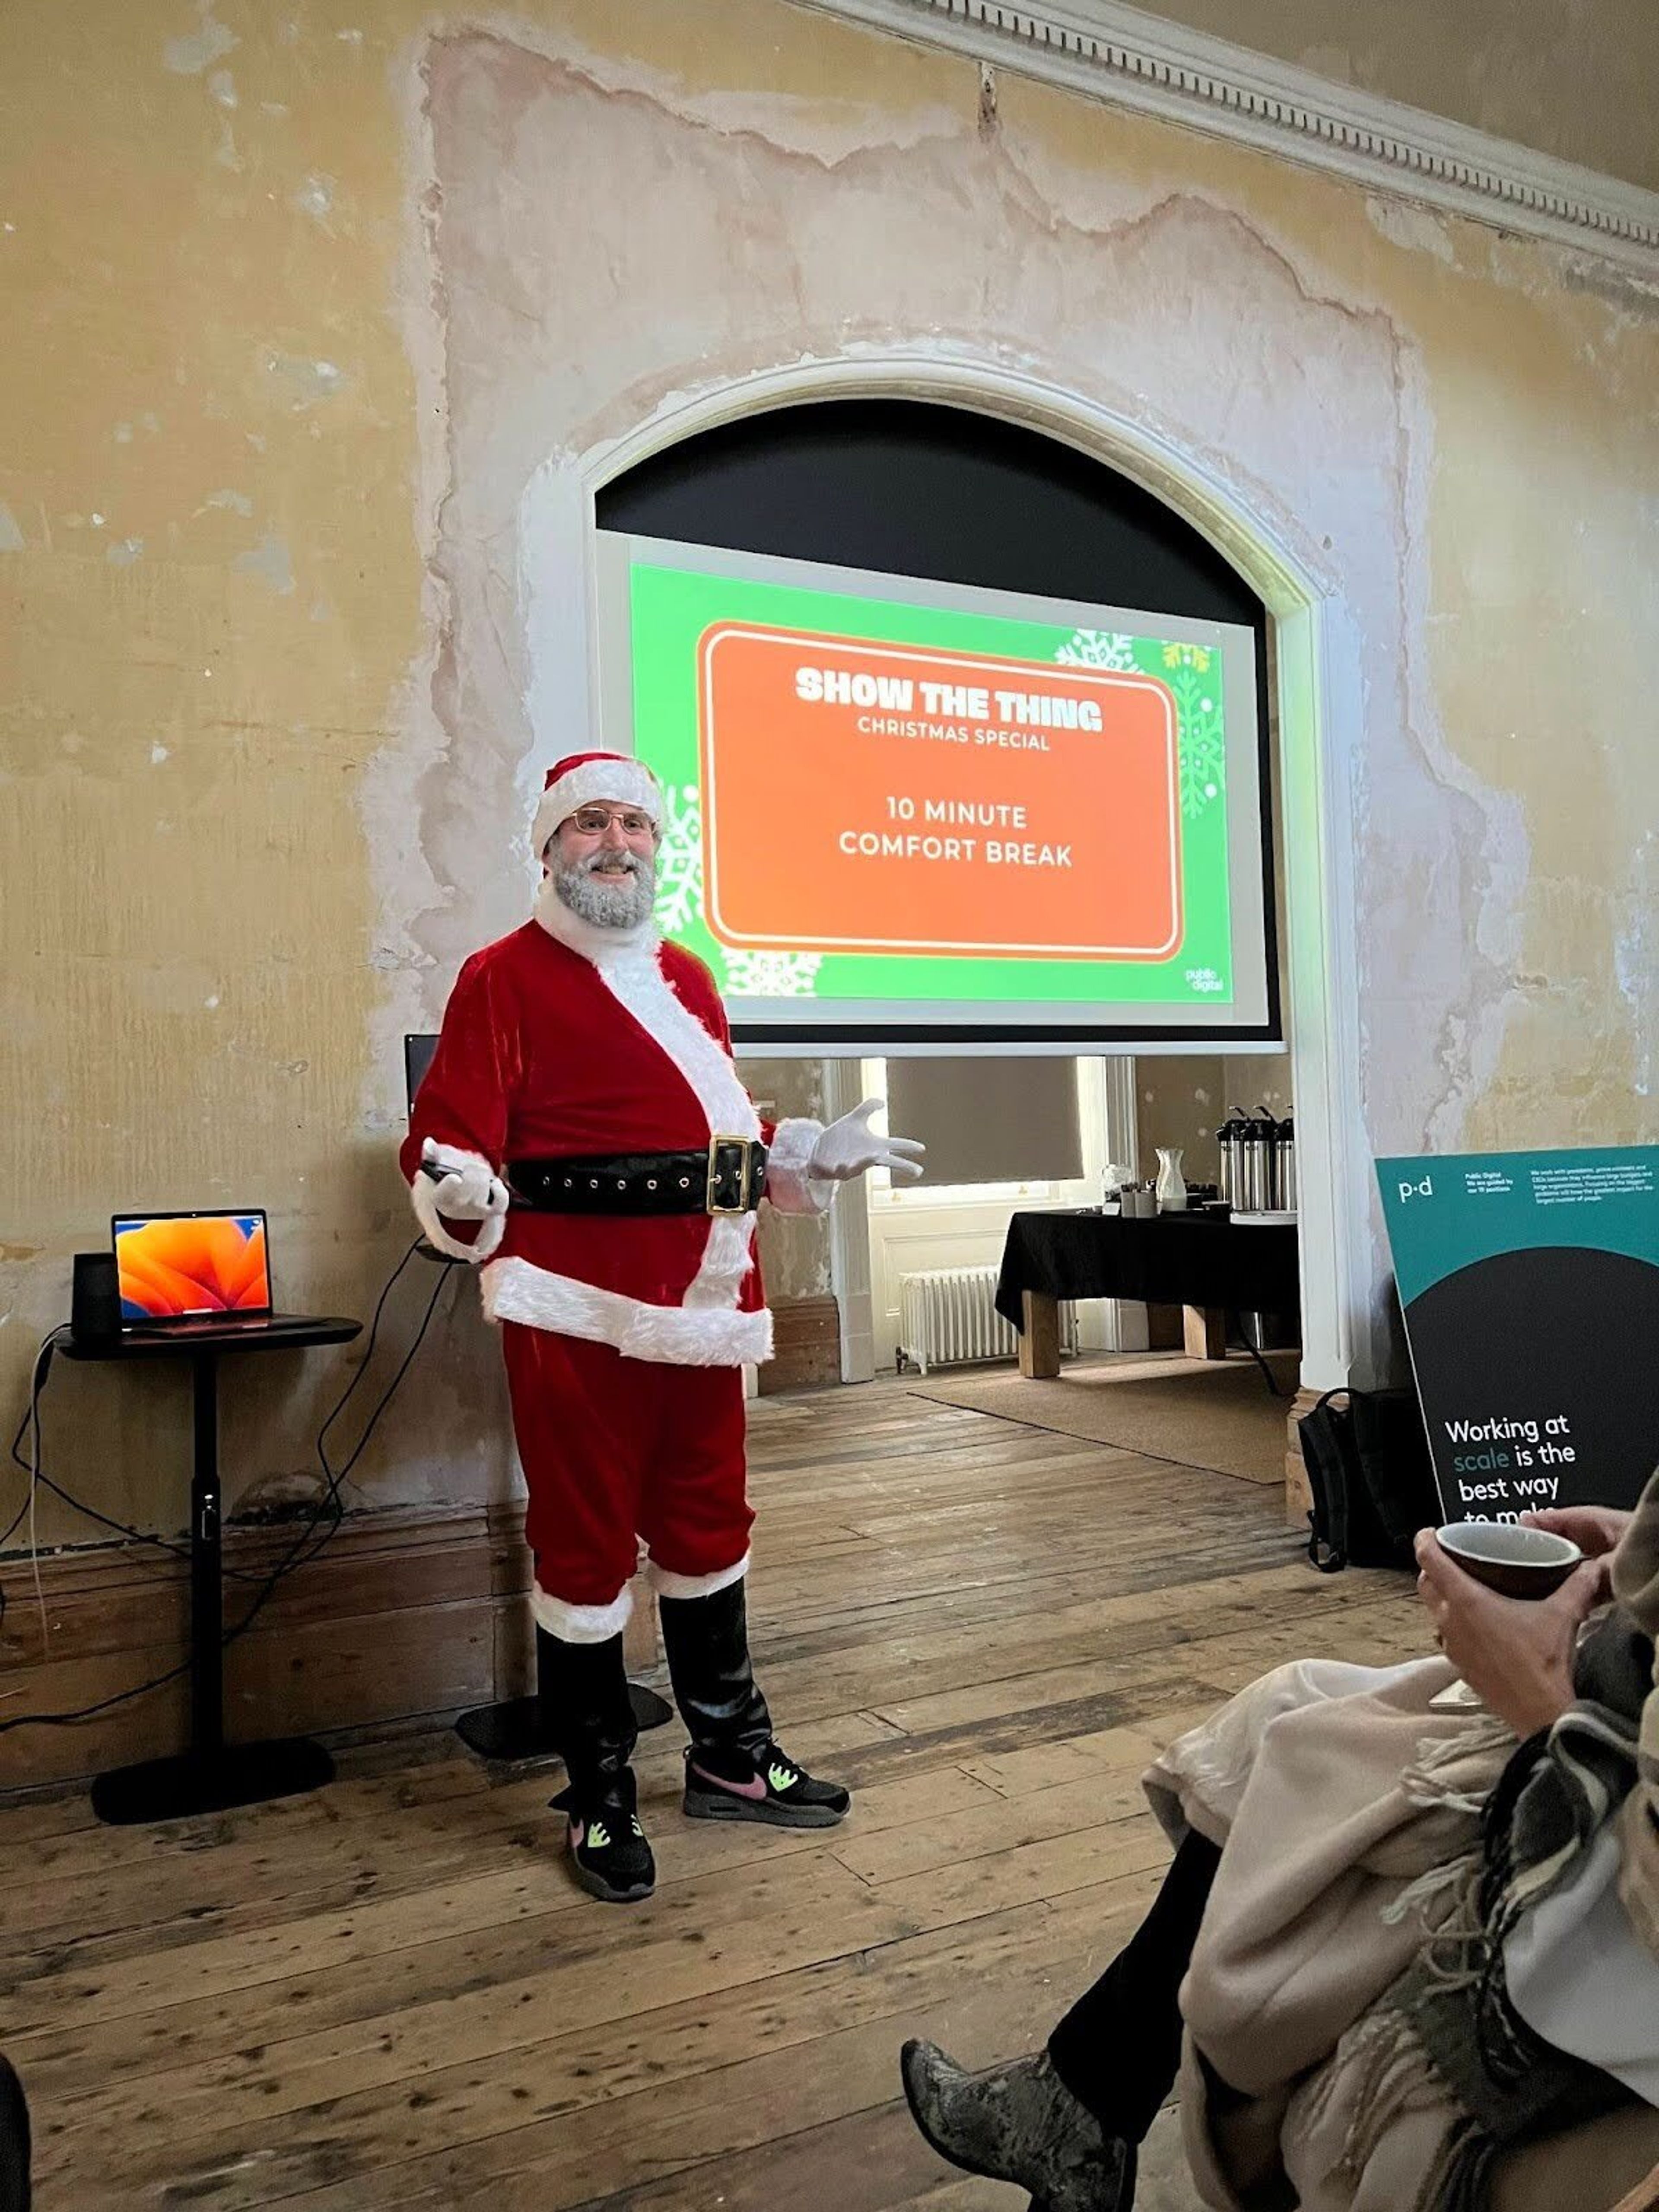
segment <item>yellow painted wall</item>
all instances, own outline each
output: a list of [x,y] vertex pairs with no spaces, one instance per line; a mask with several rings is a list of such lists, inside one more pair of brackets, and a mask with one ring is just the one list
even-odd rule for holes
[[[401,1076],[385,1045],[386,1009],[413,978],[430,1007],[448,983],[431,943],[387,925],[400,882],[464,944],[477,900],[514,909],[523,823],[493,798],[464,820],[476,778],[453,741],[430,759],[467,865],[447,871],[416,842],[420,777],[401,796],[368,781],[421,712],[448,712],[421,487],[449,435],[441,378],[419,378],[409,331],[433,307],[421,226],[442,220],[409,106],[413,58],[434,17],[409,0],[14,0],[0,18],[0,281],[10,321],[0,362],[0,860],[5,957],[0,1407],[16,1419],[33,1342],[66,1314],[70,1253],[101,1243],[116,1205],[267,1204],[283,1304],[363,1314],[410,1231],[391,1153],[401,1121]],[[977,70],[769,0],[526,0],[513,31],[568,58],[573,83],[650,80],[659,115],[684,100],[715,154],[765,169],[774,134],[807,192],[863,191],[859,220],[893,234],[937,149],[963,165],[962,222],[1074,256],[1123,250],[1109,210],[1178,189],[1200,252],[1231,236],[1337,327],[1391,332],[1427,441],[1344,459],[1394,477],[1427,596],[1401,615],[1403,645],[1438,717],[1425,782],[1504,830],[1514,876],[1488,885],[1473,842],[1459,923],[1416,939],[1397,884],[1366,883],[1377,917],[1361,987],[1383,1008],[1468,957],[1480,1051],[1448,1027],[1444,1096],[1420,1073],[1376,1078],[1378,1134],[1432,1126],[1475,1144],[1651,1136],[1659,763],[1651,702],[1659,332],[1651,303],[1545,250],[1378,204],[1356,188],[1007,78],[994,137],[981,139]],[[468,1303],[448,1292],[426,1362],[360,1474],[368,1499],[493,1494],[511,1480],[492,1352]],[[185,1429],[177,1377],[60,1374],[46,1408],[50,1463],[106,1512],[179,1526]],[[316,1419],[347,1371],[338,1358],[273,1362],[229,1392],[228,1444],[239,1483],[307,1477]],[[780,248],[765,189],[721,242],[738,337],[750,276]],[[580,368],[618,421],[629,401],[604,384],[611,332],[587,323]],[[1072,329],[1072,302],[1057,281],[1036,343]],[[389,1324],[404,1341],[431,1278],[420,1276]],[[91,1533],[53,1506],[40,1525],[59,1539]],[[994,258],[980,272],[988,317],[1000,277]],[[1218,355],[1217,390],[1243,368]]]

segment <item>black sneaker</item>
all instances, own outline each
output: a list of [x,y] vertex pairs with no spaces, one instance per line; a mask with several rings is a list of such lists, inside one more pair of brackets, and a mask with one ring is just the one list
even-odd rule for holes
[[851,1806],[851,1794],[846,1788],[812,1778],[774,1742],[753,1758],[744,1753],[713,1753],[693,1747],[686,1753],[685,1814],[696,1819],[742,1820],[791,1828],[828,1827],[842,1820]]
[[595,1898],[606,1902],[639,1902],[653,1894],[655,1871],[653,1852],[636,1814],[623,1805],[602,1802],[584,1807],[576,1803],[574,1791],[568,1789],[550,1802],[552,1808],[567,1813],[567,1839],[573,1874],[579,1885]]

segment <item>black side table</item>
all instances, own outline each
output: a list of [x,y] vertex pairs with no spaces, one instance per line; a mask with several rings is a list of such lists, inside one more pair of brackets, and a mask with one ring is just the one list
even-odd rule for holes
[[333,1762],[323,1746],[303,1737],[230,1746],[224,1741],[222,1689],[222,1495],[218,1460],[218,1362],[222,1356],[297,1350],[348,1342],[362,1333],[359,1322],[337,1317],[276,1316],[264,1325],[199,1328],[101,1340],[70,1340],[59,1346],[63,1356],[76,1361],[189,1359],[192,1370],[194,1436],[191,1520],[190,1655],[191,1745],[184,1753],[115,1769],[95,1778],[90,1793],[94,1811],[106,1823],[122,1826],[227,1809],[312,1790],[333,1779]]

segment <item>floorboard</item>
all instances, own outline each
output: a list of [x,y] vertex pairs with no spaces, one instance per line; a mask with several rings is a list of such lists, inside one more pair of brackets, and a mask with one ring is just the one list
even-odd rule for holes
[[838,2212],[1013,2212],[1012,2192],[952,2173],[920,2142],[896,2100],[896,2049],[907,2033],[933,2033],[977,2064],[1031,2045],[1135,1924],[1168,1856],[1138,1786],[1147,1758],[1228,1691],[1280,1659],[1311,1652],[1385,1661],[1421,1648],[1417,1608],[1402,1578],[1313,1576],[1261,1487],[932,1401],[891,1384],[767,1399],[753,1410],[752,1452],[759,1522],[750,1607],[757,1649],[785,1740],[856,1787],[854,1817],[827,1835],[686,1825],[677,1813],[678,1747],[672,1726],[641,1743],[641,1802],[661,1863],[657,1898],[631,1912],[594,1906],[568,1883],[555,1852],[556,1772],[493,1774],[453,1745],[419,1741],[357,1753],[335,1787],[315,1796],[157,1829],[101,1829],[82,1796],[0,1804],[0,1856],[27,1875],[0,1890],[0,2041],[20,2066],[35,2108],[41,2205],[422,2212],[773,2212],[833,2187]]

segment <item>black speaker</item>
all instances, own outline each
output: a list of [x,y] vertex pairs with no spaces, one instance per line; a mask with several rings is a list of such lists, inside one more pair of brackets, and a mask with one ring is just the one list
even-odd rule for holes
[[71,1330],[77,1342],[106,1344],[119,1335],[120,1304],[116,1261],[111,1251],[76,1253],[73,1260]]

